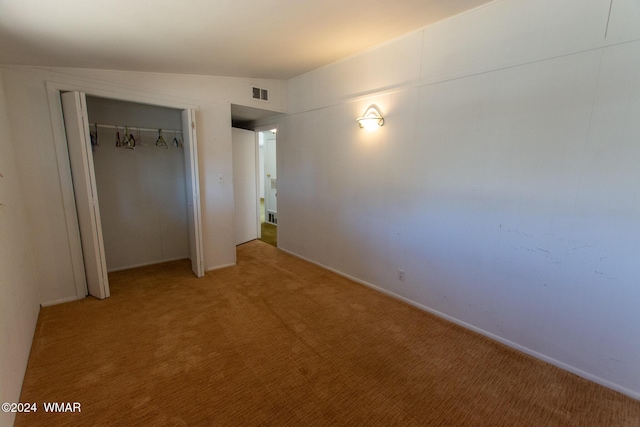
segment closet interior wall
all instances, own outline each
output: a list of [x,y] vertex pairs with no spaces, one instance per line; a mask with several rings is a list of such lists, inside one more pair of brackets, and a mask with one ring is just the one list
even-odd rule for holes
[[[182,130],[181,111],[173,109],[87,96],[88,118],[92,135],[93,155],[107,266],[109,272],[179,259],[189,258],[189,241],[187,221],[187,205],[183,146],[176,147],[173,143],[174,136],[181,143],[182,135],[178,131]],[[119,134],[120,142],[125,136],[125,126],[135,140],[135,148],[118,147],[116,142]],[[158,129],[163,129],[162,135],[167,147],[155,145],[159,135]],[[95,136],[97,130],[97,142]]]

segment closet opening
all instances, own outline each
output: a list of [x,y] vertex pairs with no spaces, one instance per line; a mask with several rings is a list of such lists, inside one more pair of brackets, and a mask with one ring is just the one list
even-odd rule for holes
[[88,294],[101,298],[110,296],[107,273],[183,259],[190,259],[193,272],[200,278],[204,273],[203,269],[195,129],[195,120],[191,111],[91,96],[76,92],[61,93],[78,220],[80,230]]
[[183,129],[180,110],[87,96],[87,106],[97,190],[99,199],[107,271],[111,272],[176,260],[190,258],[189,247]]

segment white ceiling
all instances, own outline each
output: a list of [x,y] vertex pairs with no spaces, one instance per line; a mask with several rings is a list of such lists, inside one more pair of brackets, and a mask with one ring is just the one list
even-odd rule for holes
[[489,0],[200,0],[0,0],[0,64],[53,66],[262,78],[288,79],[440,20],[491,1]]

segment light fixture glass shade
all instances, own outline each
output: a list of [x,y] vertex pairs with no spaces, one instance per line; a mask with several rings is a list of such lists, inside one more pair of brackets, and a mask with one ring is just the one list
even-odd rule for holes
[[363,116],[356,119],[361,127],[368,131],[373,131],[384,124],[384,119],[375,106],[370,106],[367,110]]

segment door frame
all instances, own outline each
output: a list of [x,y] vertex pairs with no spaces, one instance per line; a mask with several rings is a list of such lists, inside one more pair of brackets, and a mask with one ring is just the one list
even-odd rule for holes
[[[47,80],[46,85],[50,117],[59,176],[61,187],[63,206],[75,287],[76,291],[76,299],[84,299],[87,295],[86,274],[85,270],[80,233],[67,144],[60,93],[68,91],[76,91],[85,93],[86,95],[123,101],[153,105],[183,110],[199,111],[199,106],[184,103],[182,98],[158,94],[139,94],[129,88],[120,87],[114,84],[98,86],[90,83],[78,84],[72,84]],[[204,265],[204,253],[200,252],[200,265]],[[202,243],[202,230],[200,226],[196,231],[199,235],[200,240]],[[197,141],[196,139],[195,164],[199,166],[197,155]],[[198,205],[202,207],[202,196],[198,193]],[[199,183],[199,173],[193,178]]]

